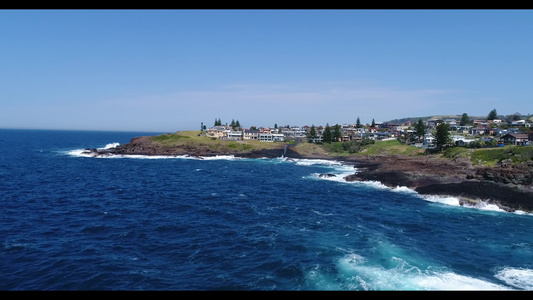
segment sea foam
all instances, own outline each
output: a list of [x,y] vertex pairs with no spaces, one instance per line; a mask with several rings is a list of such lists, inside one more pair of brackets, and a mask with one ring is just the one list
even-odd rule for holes
[[[378,265],[372,265],[365,259],[358,255],[349,255],[339,259],[337,266],[338,271],[345,280],[345,284],[349,286],[353,286],[357,289],[372,290],[445,290],[453,291],[464,290],[508,290],[511,288],[484,280],[458,274],[448,270],[443,270],[435,271],[430,268],[423,270],[405,263],[387,267]],[[531,278],[523,281],[531,283]],[[524,288],[524,285],[518,285],[519,288]]]

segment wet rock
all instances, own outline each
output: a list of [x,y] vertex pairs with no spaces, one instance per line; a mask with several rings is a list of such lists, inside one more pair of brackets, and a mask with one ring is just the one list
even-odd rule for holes
[[334,174],[329,173],[325,174],[319,174],[320,179],[321,178],[325,178],[336,177],[336,175]]

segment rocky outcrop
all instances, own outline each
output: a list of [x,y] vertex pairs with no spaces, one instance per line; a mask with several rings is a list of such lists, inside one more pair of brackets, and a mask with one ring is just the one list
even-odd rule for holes
[[161,155],[176,156],[187,155],[197,157],[206,157],[220,155],[232,155],[245,158],[261,158],[265,157],[270,158],[286,156],[286,157],[299,158],[303,156],[289,148],[284,148],[282,144],[278,149],[263,149],[246,151],[233,149],[228,147],[221,147],[213,148],[208,144],[194,143],[196,144],[185,144],[178,146],[167,146],[162,143],[154,142],[151,136],[142,136],[131,139],[129,143],[117,146],[113,148],[105,149],[86,149],[85,154],[93,156],[126,155],[141,155],[152,156]]
[[519,210],[533,212],[533,188],[532,184],[533,166],[532,162],[513,165],[500,165],[493,167],[482,167],[474,166],[465,161],[456,161],[430,156],[377,156],[365,158],[361,157],[355,160],[359,171],[344,178],[348,181],[378,181],[385,185],[392,187],[403,186],[410,188],[421,194],[459,197],[463,202],[482,201],[494,204],[508,211]]

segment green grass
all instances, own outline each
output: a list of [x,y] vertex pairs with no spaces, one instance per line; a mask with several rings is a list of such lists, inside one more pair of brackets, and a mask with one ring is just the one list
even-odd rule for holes
[[272,143],[255,141],[235,141],[215,139],[201,135],[201,131],[181,131],[174,133],[169,133],[151,137],[154,142],[160,143],[165,146],[174,147],[185,146],[205,146],[214,151],[228,149],[235,151],[247,151],[265,149],[274,149],[283,147],[284,143],[276,142]]
[[312,156],[326,156],[330,154],[321,145],[311,143],[303,142],[295,145],[292,149],[302,155],[307,156],[305,155]]
[[393,155],[417,155],[425,152],[424,150],[414,146],[410,145],[406,145],[401,143],[396,139],[394,140],[382,141],[369,145],[365,146],[360,153],[357,153],[357,155],[370,155],[368,156],[384,154]]
[[503,160],[509,160],[513,163],[517,163],[531,161],[533,160],[533,146],[506,146],[502,148],[486,148],[476,149],[472,152],[471,157],[472,164],[491,166],[495,165]]
[[[205,147],[215,151],[223,151],[227,149],[236,152],[244,152],[265,149],[278,149],[283,147],[288,143],[274,142],[274,143],[254,141],[230,141],[215,139],[200,135],[201,131],[181,131],[171,134],[169,133],[152,137],[152,140],[165,146],[176,147],[180,146]],[[354,153],[342,152],[339,147],[340,143],[334,143],[326,145],[321,145],[309,143],[298,143],[293,149],[303,155],[337,156],[352,155],[363,155],[367,156],[386,155],[418,155],[423,154],[425,150],[409,145],[402,144],[397,140],[390,140],[388,141],[382,141],[362,147],[361,151]],[[452,159],[463,157],[470,158],[471,162],[476,165],[494,166],[503,160],[508,160],[513,163],[517,163],[529,161],[533,161],[533,146],[506,146],[501,148],[491,148],[469,149],[458,147],[452,147],[437,155]]]
[[187,135],[183,135],[176,133],[172,134],[169,133],[161,135],[151,137],[153,141],[161,143],[167,145],[175,145],[177,144],[184,139],[190,139],[191,137]]
[[425,150],[414,146],[401,144],[398,140],[392,140],[388,141],[383,141],[368,145],[363,146],[359,152],[349,152],[343,149],[343,142],[336,142],[329,144],[324,144],[302,143],[297,144],[294,150],[303,155],[314,155],[337,156],[348,156],[352,155],[359,156],[391,155],[418,155],[425,152]]

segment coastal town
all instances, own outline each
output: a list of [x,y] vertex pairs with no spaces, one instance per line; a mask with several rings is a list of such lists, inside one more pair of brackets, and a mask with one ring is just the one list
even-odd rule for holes
[[230,140],[254,140],[262,142],[282,142],[290,140],[296,140],[323,143],[327,131],[336,132],[330,141],[340,142],[370,140],[376,142],[397,139],[409,144],[426,149],[435,149],[437,139],[434,132],[441,123],[446,125],[450,145],[455,146],[475,147],[488,146],[519,145],[533,145],[533,132],[531,128],[532,123],[530,118],[517,114],[503,118],[503,116],[496,116],[484,118],[469,118],[465,113],[463,116],[442,118],[436,117],[429,117],[423,122],[421,118],[417,121],[409,120],[402,122],[374,122],[364,125],[359,123],[359,117],[355,124],[340,124],[320,126],[305,126],[261,127],[241,128],[238,121],[223,125],[222,124],[207,128],[202,124],[202,134],[213,139]]

